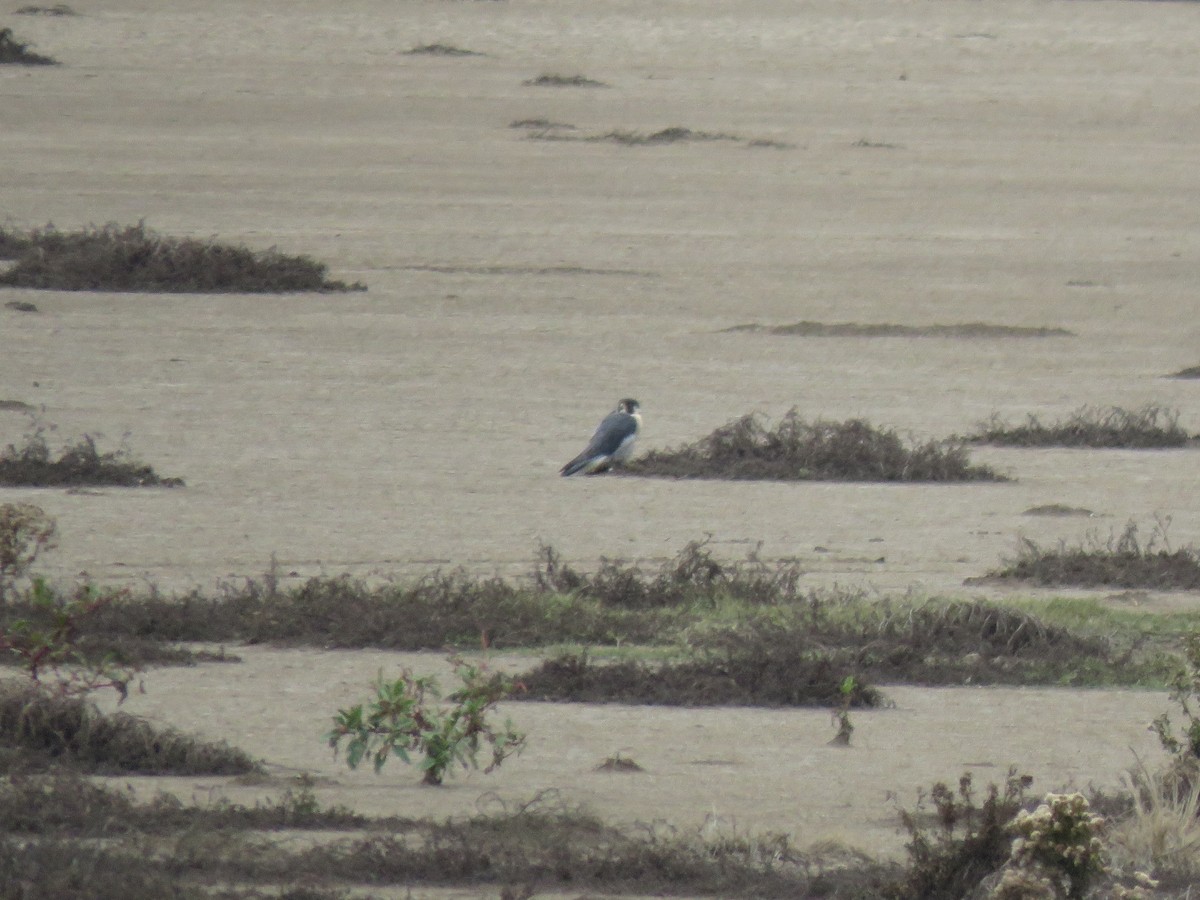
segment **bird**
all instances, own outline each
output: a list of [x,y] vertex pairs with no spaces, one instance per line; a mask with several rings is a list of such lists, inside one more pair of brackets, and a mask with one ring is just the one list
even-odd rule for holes
[[636,399],[626,398],[619,401],[616,408],[602,420],[585,449],[560,469],[560,474],[565,477],[581,472],[589,475],[605,471],[615,464],[624,463],[631,455],[641,424],[640,405]]

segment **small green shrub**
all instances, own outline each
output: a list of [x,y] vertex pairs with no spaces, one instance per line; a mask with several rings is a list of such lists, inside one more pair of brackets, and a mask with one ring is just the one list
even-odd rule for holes
[[77,641],[81,622],[112,603],[119,594],[99,591],[88,585],[81,586],[70,597],[62,597],[53,592],[42,579],[35,579],[26,601],[36,617],[0,621],[0,652],[16,657],[34,684],[45,685],[47,677],[52,681],[54,693],[65,696],[81,695],[108,688],[115,690],[123,702],[135,672],[108,656],[89,658],[80,652]]
[[29,50],[29,44],[18,40],[10,28],[0,28],[0,64],[39,65],[58,65],[57,61],[49,57],[41,55]]
[[1151,404],[1137,409],[1081,407],[1065,419],[1044,425],[1036,414],[1029,414],[1025,425],[1011,426],[994,417],[980,426],[978,431],[964,438],[969,442],[1022,447],[1047,447],[1130,448],[1134,449],[1175,448],[1185,446],[1190,439],[1188,433],[1178,425],[1179,411]]
[[1001,868],[1009,857],[1012,841],[1010,826],[1024,805],[1026,792],[1033,779],[1010,769],[1002,789],[991,783],[982,804],[976,804],[972,775],[966,772],[960,779],[956,791],[941,782],[934,785],[929,795],[935,824],[932,829],[925,826],[924,798],[919,799],[917,811],[900,810],[901,821],[910,838],[907,847],[909,866],[903,877],[883,893],[890,900],[958,900],[970,896],[984,879]]
[[40,289],[92,291],[196,293],[278,293],[364,290],[366,286],[325,279],[326,266],[307,256],[289,256],[273,250],[258,252],[239,246],[159,235],[141,224],[123,227],[115,224],[64,233],[51,226],[22,235],[30,244],[10,269],[0,274],[0,286]]
[[1164,713],[1155,719],[1152,726],[1164,749],[1175,757],[1189,760],[1193,767],[1200,759],[1200,705],[1200,633],[1193,633],[1185,639],[1184,663],[1172,681],[1170,699],[1177,704],[1185,722],[1181,736],[1177,737],[1169,713]]
[[456,674],[464,686],[448,698],[451,703],[442,705],[436,679],[431,676],[416,676],[406,667],[397,679],[387,682],[380,673],[375,686],[376,696],[365,708],[362,704],[338,712],[327,742],[337,753],[344,738],[347,742],[346,761],[350,768],[356,768],[365,756],[371,756],[377,773],[393,754],[406,763],[412,763],[410,752],[424,755],[419,764],[425,784],[439,785],[455,763],[476,768],[481,741],[492,746],[492,760],[484,772],[491,772],[510,756],[521,752],[526,739],[508,720],[500,730],[493,727],[486,719],[497,703],[511,695],[516,688],[515,682],[499,674],[487,677],[481,669],[457,657],[451,657]]
[[660,477],[753,480],[932,481],[1006,480],[987,466],[972,466],[962,443],[933,441],[906,446],[894,430],[877,428],[862,420],[806,422],[793,408],[771,429],[759,414],[749,414],[731,422],[694,443],[673,450],[649,452],[624,466],[620,474]]
[[0,608],[4,605],[17,581],[26,575],[41,552],[52,548],[57,526],[55,520],[36,505],[22,503],[16,504],[0,503]]

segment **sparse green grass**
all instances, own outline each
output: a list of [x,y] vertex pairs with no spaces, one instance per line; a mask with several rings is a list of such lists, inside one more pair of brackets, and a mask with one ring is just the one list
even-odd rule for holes
[[[615,827],[547,792],[496,814],[446,820],[364,819],[336,810],[322,810],[308,789],[288,793],[276,803],[253,808],[224,805],[214,810],[180,803],[167,795],[149,804],[136,804],[113,790],[93,786],[69,775],[14,779],[0,785],[0,809],[15,813],[0,819],[0,875],[3,884],[35,884],[22,898],[112,897],[127,900],[212,896],[204,890],[220,889],[222,897],[263,897],[275,886],[290,887],[289,898],[340,897],[351,887],[473,886],[493,896],[501,885],[513,896],[533,897],[538,890],[598,890],[607,893],[685,893],[727,897],[790,897],[854,893],[865,900],[884,896],[876,890],[899,871],[895,864],[879,864],[851,851],[800,852],[785,835],[680,831],[667,827]],[[304,850],[272,839],[269,830],[279,829],[358,829],[339,842],[320,841]]]
[[160,235],[140,224],[132,226],[109,225],[62,233],[51,226],[7,239],[28,242],[11,267],[0,274],[0,286],[55,290],[193,293],[257,293],[336,292],[364,290],[366,286],[325,279],[326,266],[307,256],[289,256],[272,249],[260,253],[241,246]]
[[[864,687],[891,684],[1165,684],[1170,676],[1166,645],[1140,653],[1144,635],[1137,622],[1109,633],[1063,627],[1030,612],[992,603],[877,599],[850,591],[814,591],[801,588],[802,571],[795,563],[718,562],[702,544],[693,544],[655,571],[610,561],[592,573],[577,572],[544,547],[531,582],[471,578],[462,573],[436,574],[411,583],[371,586],[346,578],[318,578],[286,591],[269,580],[228,587],[220,596],[122,596],[79,623],[79,644],[95,657],[114,650],[132,665],[158,662],[132,652],[148,653],[154,642],[270,643],[327,647],[376,647],[396,649],[558,648],[526,697],[597,697],[598,684],[620,685],[625,702],[824,704],[848,675]],[[0,622],[37,616],[37,608],[17,596],[0,613]]]
[[35,65],[58,65],[57,61],[49,57],[34,52],[29,49],[29,44],[18,40],[11,28],[0,28],[0,64]]
[[[968,773],[954,787],[939,783],[898,815],[910,838],[905,863],[879,862],[862,853],[832,845],[802,851],[785,834],[743,832],[727,827],[675,828],[668,824],[614,826],[548,791],[491,813],[450,819],[366,818],[340,808],[323,808],[308,781],[289,786],[278,799],[249,807],[223,802],[208,805],[184,804],[168,793],[142,804],[117,790],[91,783],[68,769],[46,774],[20,775],[0,781],[0,884],[25,886],[20,896],[29,900],[202,898],[334,898],[361,897],[364,885],[383,890],[439,886],[485,891],[488,896],[533,897],[546,891],[705,896],[737,898],[842,897],[858,900],[962,900],[1010,858],[1013,821],[1033,804],[1028,795],[1032,780],[1011,770],[1004,784],[977,789]],[[1153,823],[1143,819],[1120,833],[1122,853],[1153,849],[1163,811],[1155,809]],[[342,832],[339,840],[280,841],[275,831]],[[1195,873],[1190,843],[1180,848],[1177,871]],[[1181,819],[1175,828],[1194,844],[1194,823]],[[1147,896],[1182,898],[1188,882],[1179,882],[1178,892],[1157,892]],[[1119,878],[1096,885],[1104,895]]]
[[1200,633],[1200,610],[1168,611],[1151,611],[1135,606],[1118,606],[1113,603],[1085,597],[1052,597],[1047,599],[1035,598],[1013,599],[1006,604],[1034,615],[1047,624],[1059,627],[1079,636],[1109,638],[1118,636],[1121,643],[1149,649],[1157,648],[1177,650],[1189,634]]
[[1048,549],[1025,537],[1020,540],[1016,557],[997,570],[988,573],[988,578],[1023,580],[1047,586],[1104,587],[1157,590],[1200,590],[1200,553],[1192,548],[1170,549],[1160,529],[1144,545],[1139,539],[1136,523],[1130,522],[1119,537],[1112,536],[1103,541],[1093,535],[1086,541],[1072,546],[1062,542]]
[[935,441],[906,445],[894,430],[877,428],[862,420],[806,422],[793,408],[771,429],[762,415],[750,414],[728,423],[695,443],[674,449],[650,451],[616,471],[620,474],[661,477],[739,480],[780,480],[901,481],[905,482],[1002,481],[1006,478],[988,467],[972,465],[961,441]]
[[773,335],[809,337],[858,337],[865,338],[888,337],[992,338],[1034,338],[1075,336],[1070,331],[1055,327],[1030,327],[997,325],[979,322],[945,325],[912,326],[886,323],[826,323],[811,321],[802,321],[793,324],[770,326],[750,323],[723,329],[723,333],[750,332],[762,332]]
[[185,483],[178,477],[160,477],[152,467],[135,459],[127,448],[122,447],[114,451],[100,452],[92,435],[85,435],[74,443],[65,445],[55,459],[45,437],[46,428],[35,421],[34,427],[21,446],[9,444],[0,453],[0,487],[72,487],[95,486],[138,487],[181,487]]
[[1022,447],[1049,447],[1130,448],[1134,449],[1173,448],[1186,446],[1190,435],[1178,425],[1179,411],[1151,404],[1134,410],[1119,408],[1081,407],[1066,418],[1045,425],[1036,414],[1030,414],[1023,425],[1011,426],[994,417],[980,426],[978,431],[963,438],[969,442]]

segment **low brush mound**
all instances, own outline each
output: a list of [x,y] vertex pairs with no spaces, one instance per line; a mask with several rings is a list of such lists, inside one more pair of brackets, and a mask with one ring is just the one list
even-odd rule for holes
[[257,771],[257,764],[243,752],[224,744],[207,743],[167,728],[157,728],[140,719],[124,713],[105,714],[86,699],[60,696],[38,687],[10,681],[0,685],[0,770],[40,767],[39,763],[68,763],[84,771],[99,774],[236,775]]
[[1066,418],[1044,425],[1036,415],[1029,413],[1025,425],[1009,426],[995,417],[980,426],[980,430],[964,439],[968,442],[1021,447],[1074,447],[1097,448],[1156,449],[1184,447],[1189,441],[1189,434],[1178,425],[1179,411],[1150,404],[1137,409],[1081,407]]
[[778,707],[791,706],[837,707],[847,699],[840,690],[847,677],[855,677],[849,704],[856,707],[875,707],[883,701],[882,695],[872,687],[863,684],[844,660],[826,656],[797,653],[762,657],[738,656],[719,661],[700,660],[658,666],[632,661],[595,664],[585,655],[567,654],[544,662],[540,667],[519,677],[524,689],[511,699],[604,703],[697,706],[734,705]]
[[1044,586],[1117,588],[1155,590],[1200,590],[1200,552],[1190,548],[1173,550],[1152,546],[1141,546],[1136,538],[1136,529],[1131,526],[1113,546],[1068,546],[1061,544],[1053,548],[1044,548],[1029,539],[1022,539],[1017,557],[1001,569],[988,574],[988,579],[1029,581]]
[[[866,608],[852,597],[813,598],[806,605],[731,627],[717,628],[690,640],[691,659],[657,664],[637,661],[595,662],[586,655],[566,654],[550,659],[516,679],[526,688],[512,699],[566,702],[605,702],[693,706],[721,705],[837,707],[844,702],[857,707],[879,706],[885,700],[875,685],[1049,684],[1091,680],[1108,681],[1135,668],[1106,640],[1078,635],[1017,610],[981,601],[931,602],[920,606],[884,601]],[[854,688],[847,698],[841,688],[852,677]]]
[[697,442],[673,450],[649,452],[621,469],[625,474],[656,477],[739,480],[815,480],[893,482],[1003,481],[1008,479],[987,466],[970,465],[966,448],[958,441],[936,441],[906,445],[894,430],[877,428],[862,420],[806,422],[793,409],[772,429],[759,414],[748,414],[721,427]]
[[272,250],[257,252],[241,246],[158,235],[141,224],[125,227],[111,225],[74,232],[61,232],[51,227],[5,236],[5,242],[23,248],[12,267],[0,274],[0,286],[54,290],[174,293],[259,293],[340,292],[365,289],[365,285],[326,280],[326,266],[306,256],[290,256]]
[[150,466],[132,459],[125,449],[103,453],[98,450],[93,437],[86,435],[73,445],[66,446],[56,460],[52,458],[47,444],[40,433],[31,437],[25,446],[19,448],[11,444],[0,452],[0,487],[179,487],[185,485],[181,478],[162,478]]
[[0,64],[33,65],[58,65],[57,61],[49,57],[38,54],[28,49],[29,45],[16,39],[11,28],[0,28]]

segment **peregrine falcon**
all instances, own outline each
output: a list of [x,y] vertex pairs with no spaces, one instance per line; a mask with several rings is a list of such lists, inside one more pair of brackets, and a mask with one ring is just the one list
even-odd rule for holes
[[586,474],[594,474],[607,470],[611,465],[625,462],[631,455],[641,424],[640,406],[637,400],[627,398],[619,401],[617,408],[602,420],[585,449],[561,469],[561,476],[570,476],[582,471]]

